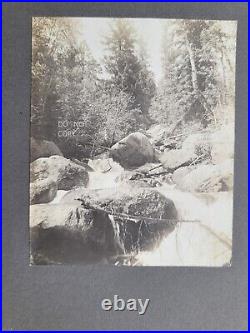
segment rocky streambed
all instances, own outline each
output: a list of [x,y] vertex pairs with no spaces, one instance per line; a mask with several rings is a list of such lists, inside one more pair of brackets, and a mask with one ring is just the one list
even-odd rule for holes
[[79,264],[103,262],[118,265],[185,265],[219,266],[228,264],[231,258],[232,228],[232,203],[233,161],[229,153],[222,161],[210,162],[206,159],[201,159],[194,147],[197,141],[189,139],[180,149],[166,150],[160,154],[147,137],[140,133],[134,133],[113,146],[108,157],[89,160],[88,164],[77,160],[70,160],[56,154],[51,156],[37,158],[31,163],[30,218],[31,264]]

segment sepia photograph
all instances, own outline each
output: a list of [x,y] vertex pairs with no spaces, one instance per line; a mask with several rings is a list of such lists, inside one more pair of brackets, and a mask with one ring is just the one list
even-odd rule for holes
[[202,266],[213,267],[232,266],[235,109],[235,74],[237,21],[139,18],[48,17],[32,17],[32,70],[30,130],[30,265],[69,265],[106,264],[118,266]]

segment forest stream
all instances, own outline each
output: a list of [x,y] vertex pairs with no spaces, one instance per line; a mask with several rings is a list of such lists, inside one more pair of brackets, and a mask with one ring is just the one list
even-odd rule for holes
[[95,18],[84,22],[86,18],[50,18],[36,17],[32,22],[32,78],[30,164],[30,264],[90,264],[101,263],[136,266],[231,266],[232,242],[232,224],[234,173],[235,95],[235,71],[236,21],[172,20],[167,21],[149,20],[145,31],[145,22],[135,19],[100,20]]

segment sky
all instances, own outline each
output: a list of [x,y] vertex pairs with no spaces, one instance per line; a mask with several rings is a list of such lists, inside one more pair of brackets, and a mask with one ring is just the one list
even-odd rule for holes
[[[147,19],[149,18],[138,19],[130,18],[129,21],[131,21],[136,30],[138,37],[143,40],[148,56],[149,64],[157,84],[162,78],[161,60],[162,54],[161,50],[162,48],[162,38],[163,32],[166,26],[171,24],[176,20],[166,19]],[[92,54],[97,61],[101,63],[105,53],[105,46],[103,42],[103,38],[109,31],[109,27],[113,20],[112,18],[88,18],[76,18],[70,19],[74,22],[77,38],[85,40]],[[235,33],[236,21],[221,21],[224,30],[231,33]]]
[[[156,80],[159,81],[161,77],[161,40],[162,30],[164,26],[164,20],[156,19],[128,19],[132,21],[137,33],[138,37],[144,41],[146,49],[148,54],[149,59],[149,64]],[[105,53],[105,46],[102,41],[104,36],[109,32],[109,26],[113,19],[107,18],[76,18],[76,28],[78,31],[78,38],[82,38],[86,41],[89,48],[92,54],[97,61],[101,61]]]

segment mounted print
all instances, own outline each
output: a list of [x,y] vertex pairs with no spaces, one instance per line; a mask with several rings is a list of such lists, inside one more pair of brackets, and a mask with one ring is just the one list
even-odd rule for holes
[[236,21],[221,21],[164,19],[32,17],[32,73],[30,161],[30,265],[65,265],[102,264],[136,266],[230,266],[232,254],[234,152]]

